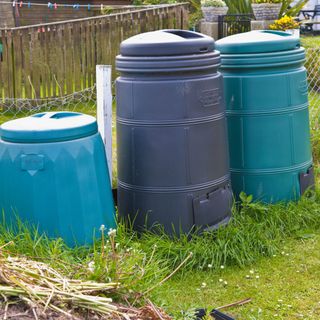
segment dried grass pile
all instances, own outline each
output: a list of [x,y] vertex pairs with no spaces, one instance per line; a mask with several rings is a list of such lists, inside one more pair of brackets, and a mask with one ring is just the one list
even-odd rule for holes
[[124,319],[128,320],[135,319],[156,319],[169,320],[170,318],[159,309],[154,306],[151,302],[146,306],[142,308],[136,308],[115,304],[110,296],[120,289],[120,284],[115,282],[103,283],[91,281],[85,281],[67,278],[59,272],[45,263],[28,259],[21,256],[12,257],[2,253],[2,246],[0,249],[0,296],[3,298],[4,306],[1,319],[7,319],[12,318],[8,313],[9,305],[24,302],[32,312],[34,319],[46,319],[45,315],[52,312],[63,317],[60,319]]

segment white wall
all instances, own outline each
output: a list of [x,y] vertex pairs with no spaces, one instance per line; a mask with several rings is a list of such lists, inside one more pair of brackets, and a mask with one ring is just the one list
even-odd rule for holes
[[309,10],[313,10],[315,5],[318,4],[320,4],[320,1],[318,0],[309,0],[305,7],[304,8],[304,9]]

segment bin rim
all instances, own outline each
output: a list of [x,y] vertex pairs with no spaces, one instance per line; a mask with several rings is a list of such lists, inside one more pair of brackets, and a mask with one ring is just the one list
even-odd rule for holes
[[287,32],[270,30],[258,30],[244,33],[237,34],[220,39],[216,43],[216,49],[222,54],[243,54],[266,53],[292,50],[300,48],[300,40]]
[[47,112],[39,113],[26,117],[6,122],[0,126],[0,138],[4,141],[16,143],[39,143],[63,141],[73,140],[89,136],[98,132],[97,123],[95,117],[75,112],[63,111],[61,112]]

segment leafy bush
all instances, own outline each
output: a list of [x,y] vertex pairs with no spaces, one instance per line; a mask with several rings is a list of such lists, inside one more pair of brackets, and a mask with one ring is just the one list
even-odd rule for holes
[[236,14],[251,14],[252,12],[251,4],[254,3],[280,3],[282,4],[280,13],[279,17],[281,17],[285,15],[292,16],[297,16],[300,11],[303,7],[308,1],[309,0],[298,0],[293,6],[292,4],[292,0],[236,0],[238,1],[230,0],[225,0],[226,3],[229,8],[229,13]]
[[272,24],[268,27],[273,30],[279,30],[283,31],[292,29],[296,29],[299,28],[300,24],[293,19],[293,18],[286,15],[285,16],[274,22],[274,24]]
[[282,6],[281,8],[279,17],[286,15],[291,16],[293,17],[298,16],[299,13],[308,1],[309,0],[299,0],[293,5],[291,5],[292,1],[293,0],[282,0]]
[[228,13],[229,12],[231,14],[251,14],[252,12],[251,4],[251,0],[240,0],[236,1],[232,0],[225,0],[226,3],[229,9]]
[[200,2],[203,7],[223,7],[227,6],[225,2],[222,0],[204,0]]

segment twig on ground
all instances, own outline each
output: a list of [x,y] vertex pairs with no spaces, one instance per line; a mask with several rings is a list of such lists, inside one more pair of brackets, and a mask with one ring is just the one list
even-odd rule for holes
[[161,285],[168,280],[176,273],[177,273],[180,268],[193,256],[192,252],[190,252],[188,256],[181,262],[173,272],[163,279],[158,283],[144,292],[142,295],[146,295],[156,288],[157,287]]
[[39,320],[36,310],[36,307],[32,307],[32,312],[34,316],[35,320]]
[[236,306],[241,306],[245,304],[249,303],[253,300],[250,298],[249,298],[236,302],[226,305],[215,308],[216,310],[220,310],[230,308]]
[[4,312],[3,320],[6,320],[7,318],[8,307],[9,305],[7,297],[5,295],[1,294],[1,295],[3,298],[5,303]]
[[155,313],[156,313],[160,320],[164,320],[161,314],[160,313],[151,301],[148,299],[147,301]]
[[19,313],[13,314],[9,316],[8,315],[8,319],[21,319],[21,317],[29,317],[28,312],[29,314],[29,310],[28,310],[23,313]]

